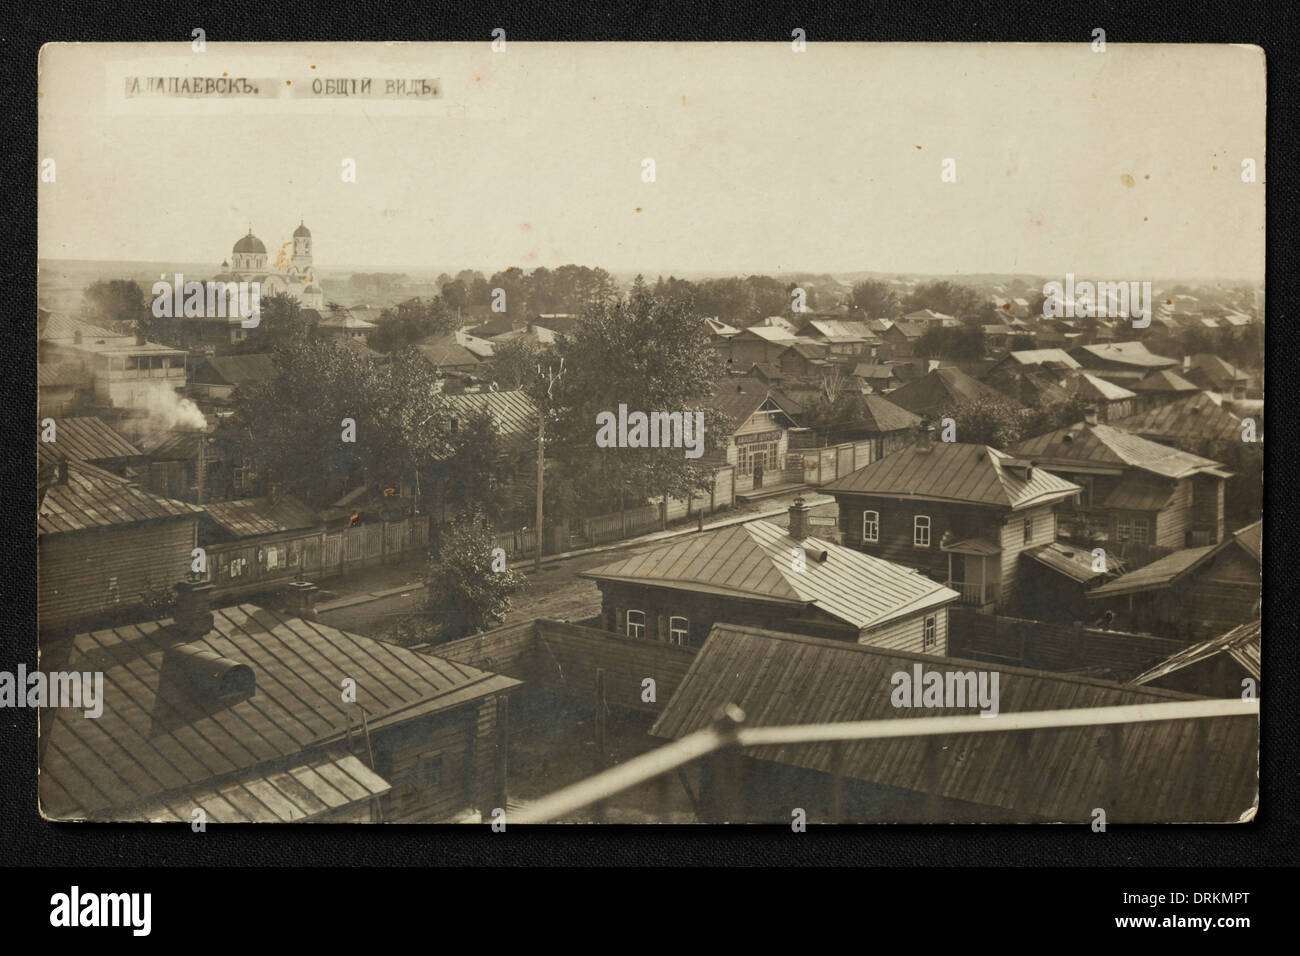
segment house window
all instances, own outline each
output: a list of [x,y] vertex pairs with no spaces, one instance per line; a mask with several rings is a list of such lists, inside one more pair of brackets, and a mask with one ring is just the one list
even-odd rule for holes
[[1117,542],[1122,544],[1128,542],[1132,536],[1131,523],[1128,518],[1116,518],[1116,538]]
[[268,547],[266,550],[266,564],[267,570],[272,570],[277,569],[280,565],[280,554],[277,547]]
[[1135,545],[1145,546],[1149,544],[1150,538],[1149,519],[1145,518],[1133,518],[1133,541]]
[[863,516],[863,520],[862,537],[864,542],[879,542],[879,513],[876,511],[864,511]]
[[933,616],[927,616],[924,621],[923,649],[937,645],[937,631],[936,618]]
[[626,616],[626,635],[635,638],[643,638],[645,635],[645,613],[640,610],[628,610]]
[[229,575],[233,578],[242,576],[246,565],[246,559],[241,557],[231,559],[229,567]]
[[930,540],[931,520],[929,516],[919,515],[914,517],[914,547],[930,547]]
[[1028,516],[1023,519],[1023,540],[1025,544],[1029,544],[1031,542],[1033,534],[1033,516]]
[[688,642],[689,630],[689,622],[687,618],[683,616],[672,616],[669,620],[669,635],[670,643],[680,646],[686,646]]

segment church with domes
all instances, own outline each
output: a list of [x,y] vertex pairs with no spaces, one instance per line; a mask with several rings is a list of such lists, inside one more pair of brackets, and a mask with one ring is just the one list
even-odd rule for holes
[[312,255],[312,236],[310,230],[301,222],[294,231],[291,240],[280,247],[274,257],[270,258],[263,242],[254,235],[251,229],[234,244],[230,259],[222,263],[222,271],[213,280],[222,282],[239,281],[260,283],[260,296],[283,294],[298,299],[304,308],[324,309],[324,293],[314,274]]

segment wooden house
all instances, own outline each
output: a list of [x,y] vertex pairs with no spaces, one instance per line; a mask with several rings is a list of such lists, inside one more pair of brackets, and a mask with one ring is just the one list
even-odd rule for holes
[[1097,612],[1111,611],[1120,627],[1187,639],[1202,639],[1253,619],[1260,615],[1262,522],[1256,522],[1227,536],[1221,543],[1178,550],[1087,593]]
[[953,405],[982,400],[1008,401],[1005,397],[987,385],[955,367],[939,367],[895,390],[888,396],[891,402],[921,416],[934,416]]
[[891,323],[880,335],[881,344],[878,349],[878,358],[882,361],[905,361],[914,358],[916,345],[926,330],[926,325],[919,323],[901,320]]
[[1188,381],[1172,369],[1159,369],[1150,373],[1139,381],[1130,385],[1131,390],[1137,397],[1134,411],[1140,413],[1201,392],[1199,387]]
[[802,484],[803,475],[799,462],[787,467],[791,428],[797,427],[790,404],[781,394],[766,383],[754,377],[722,378],[715,386],[707,403],[729,418],[732,425],[724,447],[719,448],[718,462],[733,466],[737,491],[748,492],[791,484]]
[[1010,450],[1021,458],[1034,461],[1083,487],[1077,507],[1066,517],[1070,537],[1098,543],[1123,555],[1152,548],[1175,549],[1220,542],[1224,528],[1224,482],[1231,474],[1218,462],[1152,442],[1114,426],[1100,423],[1092,413],[1085,421],[1022,441]]
[[759,325],[747,328],[730,337],[727,344],[730,363],[736,369],[744,371],[756,364],[776,364],[781,353],[792,345],[803,341],[793,333],[783,328]]
[[819,317],[808,320],[798,330],[798,335],[825,346],[832,360],[854,363],[875,358],[881,340],[868,328],[867,323],[827,317]]
[[41,469],[38,491],[38,625],[43,632],[60,631],[134,613],[147,603],[156,589],[165,589],[189,569],[197,542],[197,526],[202,508],[140,489],[125,478],[85,462],[63,458]]
[[[830,744],[787,743],[706,758],[697,794],[702,819],[721,822],[790,823],[792,806],[805,808],[810,822],[1090,822],[1098,805],[1104,805],[1111,822],[1237,822],[1257,806],[1259,717],[1249,715],[1139,722],[1107,729],[1084,725],[1011,733],[898,737]],[[742,711],[746,728],[970,716],[982,709],[965,694],[919,710],[897,704],[899,679],[937,672],[945,683],[976,692],[981,675],[991,684],[990,664],[934,657],[731,624],[715,627],[650,732],[671,741],[715,725],[719,711],[728,704]],[[1185,701],[1192,698],[1174,691],[1001,665],[997,667],[999,715]]]
[[38,417],[60,417],[75,414],[86,400],[93,382],[81,362],[64,361],[60,362],[37,363]]
[[691,537],[581,574],[595,581],[602,592],[602,627],[627,636],[698,647],[718,622],[779,627],[787,631],[946,655],[949,606],[959,595],[913,570],[813,536],[805,505],[799,499],[790,510],[790,530],[759,520]]
[[149,400],[150,394],[161,390],[175,393],[186,385],[186,351],[146,341],[142,333],[125,334],[52,313],[44,313],[38,327],[40,339],[38,354],[42,362],[73,363],[81,366],[89,377],[92,400],[96,405],[126,408],[140,405]]
[[233,403],[234,394],[237,388],[265,384],[275,376],[275,357],[269,353],[253,354],[212,355],[198,365],[191,376],[188,390],[191,397],[205,405],[225,406]]
[[1247,399],[1253,376],[1244,370],[1212,354],[1197,354],[1184,357],[1182,372],[1184,378],[1199,388],[1219,394],[1225,400]]
[[1080,345],[1073,348],[1069,353],[1083,368],[1107,380],[1129,388],[1154,371],[1177,367],[1178,360],[1151,353],[1143,341],[1127,341]]
[[104,672],[103,714],[86,720],[78,710],[57,709],[43,722],[39,797],[46,819],[193,822],[199,809],[207,823],[348,822],[440,822],[506,805],[506,701],[520,681],[250,604],[207,609],[207,585],[179,584],[176,617],[146,624],[98,630],[75,637],[69,668]]
[[207,580],[218,587],[223,594],[248,593],[273,587],[293,579],[304,566],[305,532],[324,528],[323,519],[292,496],[273,494],[266,497],[208,503],[200,523],[199,543],[211,553]]
[[798,342],[789,346],[777,356],[777,364],[783,376],[814,381],[833,366],[827,357],[829,348],[825,345]]
[[885,394],[902,384],[902,380],[898,375],[898,366],[890,364],[866,363],[857,363],[852,369],[851,377],[857,381],[861,387],[869,388],[874,393]]
[[1079,486],[1050,473],[1027,459],[1013,457],[986,445],[931,442],[929,427],[922,427],[915,444],[824,485],[822,491],[835,497],[839,510],[839,525],[845,544],[884,559],[914,567],[961,593],[961,602],[988,609],[1013,604],[1017,597],[1021,553],[1057,538],[1056,506],[1080,493]]

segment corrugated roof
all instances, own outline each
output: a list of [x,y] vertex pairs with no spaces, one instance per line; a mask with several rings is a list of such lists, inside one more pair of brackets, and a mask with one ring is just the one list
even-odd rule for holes
[[[104,673],[103,714],[89,721],[78,710],[53,710],[39,777],[41,808],[46,815],[60,819],[80,818],[94,813],[124,815],[123,807],[156,805],[159,799],[257,768],[283,766],[283,759],[345,742],[350,727],[359,730],[364,706],[370,730],[432,714],[519,686],[520,681],[248,604],[214,610],[214,628],[198,640],[179,634],[170,619],[78,635],[68,665],[70,669]],[[247,665],[253,672],[257,688],[250,698],[194,716],[194,701],[163,678],[164,654],[179,644]],[[355,679],[360,706],[344,704],[339,689],[344,678]]]
[[1105,464],[1138,468],[1164,477],[1176,479],[1203,472],[1219,475],[1224,470],[1220,463],[1153,442],[1112,425],[1100,424],[1091,425],[1081,422],[1021,442],[1012,449],[1020,456],[1042,460],[1045,465],[1092,464]]
[[1152,439],[1170,441],[1239,441],[1241,436],[1241,419],[1219,405],[1205,392],[1198,393],[1164,404],[1141,414],[1128,416],[1111,423],[1117,428]]
[[369,801],[390,791],[392,785],[366,766],[358,757],[346,752],[316,755],[284,768],[268,769],[260,768],[222,782],[197,786],[163,800],[136,807],[131,813],[132,819],[154,822],[192,822],[194,808],[202,809],[207,823],[292,823],[311,822],[348,806]]
[[1260,669],[1262,633],[1261,622],[1257,620],[1239,626],[1208,640],[1188,647],[1130,681],[1133,685],[1144,685],[1191,665],[1225,653],[1229,654],[1249,675],[1258,681],[1261,675]]
[[521,388],[507,391],[481,391],[450,394],[445,396],[452,409],[462,414],[467,414],[473,411],[486,410],[491,414],[500,434],[508,436],[531,436],[536,433],[538,415],[536,405]]
[[919,415],[932,415],[953,404],[989,399],[1005,402],[1009,401],[1005,396],[957,368],[945,367],[935,369],[923,376],[898,388],[889,396],[892,402]]
[[291,496],[283,496],[274,502],[268,497],[208,503],[205,507],[207,515],[220,529],[235,537],[247,537],[315,527],[321,523],[321,519],[304,504]]
[[[1131,724],[1121,730],[1122,752],[1108,772],[1096,727],[1048,729],[1026,733],[955,735],[846,742],[839,748],[842,772],[849,778],[1010,810],[1030,818],[1077,821],[1090,819],[1094,808],[1122,798],[1124,818],[1135,821],[1235,821],[1256,802],[1258,762],[1258,718],[1251,716]],[[973,714],[977,708],[896,708],[891,701],[897,672],[914,675],[916,669],[965,672],[990,670],[989,664],[903,653],[867,646],[721,624],[714,628],[650,733],[673,740],[711,725],[719,708],[732,703],[744,710],[746,727],[764,727]],[[1193,699],[1188,695],[1010,667],[998,667],[1000,714],[1115,706]],[[821,744],[772,746],[744,751],[748,756],[823,772],[830,771],[834,747]],[[1193,722],[1207,734],[1201,745],[1213,757],[1215,786],[1204,787],[1204,768],[1185,756],[1197,736]]]
[[961,443],[933,442],[925,452],[911,445],[825,485],[823,491],[830,494],[849,493],[945,501],[957,501],[1019,509],[1062,499],[1081,490],[1079,486],[1036,466],[1028,480],[1007,466],[1012,457],[989,446]]
[[38,464],[44,465],[66,458],[78,459],[91,462],[111,459],[137,457],[143,453],[100,419],[92,416],[56,420],[56,442],[37,441]]
[[[782,528],[760,520],[689,538],[621,561],[581,573],[583,577],[763,599],[798,605],[811,604],[858,629],[877,626],[890,620],[953,601],[960,595],[916,571],[843,546],[811,537],[796,541]],[[802,547],[807,554],[806,571],[797,572],[792,569],[791,548]],[[823,551],[830,552],[826,561],[818,562],[815,555]]]
[[139,521],[199,515],[204,509],[188,503],[167,498],[136,487],[123,478],[81,461],[69,460],[67,464],[68,474],[66,484],[49,483],[44,489],[38,509],[38,534],[48,534],[125,525]]

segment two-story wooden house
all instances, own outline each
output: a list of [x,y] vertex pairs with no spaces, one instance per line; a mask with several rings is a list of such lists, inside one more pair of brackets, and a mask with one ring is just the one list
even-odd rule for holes
[[602,592],[602,627],[620,634],[686,646],[699,646],[719,622],[762,627],[780,627],[785,631],[942,656],[947,654],[948,610],[958,594],[909,568],[810,535],[808,510],[798,498],[790,510],[790,529],[760,520],[686,538],[654,550],[581,574],[595,581]]
[[911,566],[961,592],[961,602],[986,608],[1013,603],[1019,579],[1019,553],[1053,541],[1057,530],[1056,506],[1080,493],[1079,486],[1047,471],[1027,459],[1013,457],[986,445],[932,442],[929,428],[922,426],[913,445],[824,485],[822,490],[836,498],[843,543],[887,560]]
[[1114,426],[1099,423],[1091,412],[1084,421],[1021,442],[1011,450],[1022,459],[1033,460],[1083,487],[1078,508],[1068,518],[1072,537],[1100,543],[1123,554],[1153,547],[1175,549],[1218,543],[1224,534],[1224,486],[1231,473],[1218,462],[1144,439]]

